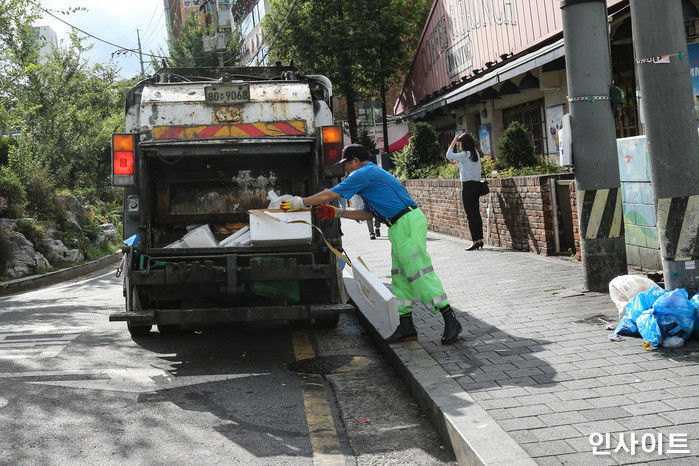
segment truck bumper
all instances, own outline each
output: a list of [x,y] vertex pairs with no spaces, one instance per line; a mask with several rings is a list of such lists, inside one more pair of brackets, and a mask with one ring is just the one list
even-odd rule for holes
[[255,307],[215,308],[205,309],[159,309],[142,312],[122,312],[114,313],[109,316],[109,321],[127,321],[139,324],[206,324],[221,323],[308,319],[332,317],[342,313],[354,312],[354,307],[349,304],[325,304],[320,305],[261,306]]

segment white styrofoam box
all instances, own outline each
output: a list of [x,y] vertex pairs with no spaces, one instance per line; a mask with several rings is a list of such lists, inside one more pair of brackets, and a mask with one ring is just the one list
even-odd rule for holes
[[[250,225],[251,241],[253,246],[266,245],[278,245],[289,244],[310,243],[312,238],[311,215],[311,210],[306,210],[291,212],[285,212],[280,210],[267,209],[263,210],[250,211]],[[294,224],[285,222],[301,220],[309,223],[306,224],[302,223]],[[262,213],[266,215],[258,215]]]
[[230,247],[244,247],[251,246],[251,235],[249,231],[247,231],[233,242],[230,245]]
[[185,235],[183,236],[182,240],[185,244],[185,248],[202,248],[217,247],[217,242],[213,235],[208,225],[203,225],[190,231]]
[[245,226],[233,234],[220,241],[218,245],[220,247],[228,247],[234,243],[244,234],[249,231],[249,226]]
[[167,248],[182,248],[186,247],[185,243],[180,239],[164,247]]
[[356,258],[352,258],[352,269],[353,279],[345,278],[346,287],[349,294],[364,316],[375,328],[382,337],[386,338],[394,332],[399,323],[397,304],[395,297],[381,281],[375,273],[367,268]]

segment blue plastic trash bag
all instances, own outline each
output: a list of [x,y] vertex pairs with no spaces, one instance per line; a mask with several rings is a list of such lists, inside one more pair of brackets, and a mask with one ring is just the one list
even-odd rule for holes
[[138,246],[140,243],[140,234],[135,234],[125,240],[123,240],[123,243],[127,246]]
[[668,292],[658,286],[656,286],[647,291],[639,293],[626,305],[626,316],[634,321],[638,319],[642,312],[652,308],[657,299]]
[[637,326],[634,320],[625,315],[619,322],[613,333],[616,334],[625,336],[640,337]]
[[699,293],[698,293],[694,295],[690,301],[690,302],[693,306],[695,310],[695,311],[699,312]]
[[694,295],[690,301],[690,304],[693,305],[694,309],[695,317],[695,327],[694,334],[699,337],[699,293],[698,293]]
[[661,296],[667,293],[667,291],[657,286],[647,291],[640,293],[630,300],[626,307],[626,315],[620,321],[613,333],[620,335],[637,337],[641,336],[637,324],[637,320],[644,311],[651,309],[656,300]]
[[662,340],[662,333],[655,314],[654,309],[651,308],[642,312],[636,321],[640,335],[644,341],[643,346],[646,350],[652,347],[659,347]]
[[643,312],[636,321],[639,331],[644,341],[644,347],[658,347],[665,338],[678,337],[686,341],[693,332],[695,325],[694,307],[689,301],[687,291],[683,289],[676,289],[659,297],[653,305],[652,309]]

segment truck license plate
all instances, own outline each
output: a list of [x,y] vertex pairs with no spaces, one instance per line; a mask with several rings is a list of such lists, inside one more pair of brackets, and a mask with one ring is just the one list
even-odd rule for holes
[[242,84],[238,85],[219,85],[205,86],[204,90],[205,94],[205,103],[213,105],[229,104],[249,102],[250,100],[250,93],[249,84]]

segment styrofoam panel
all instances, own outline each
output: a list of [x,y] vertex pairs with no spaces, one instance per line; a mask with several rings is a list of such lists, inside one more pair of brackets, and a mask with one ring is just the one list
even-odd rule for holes
[[353,300],[367,320],[374,326],[381,336],[385,338],[391,335],[398,326],[399,320],[397,305],[395,297],[381,281],[375,273],[365,267],[356,257],[352,259],[353,286],[347,286],[347,290]]
[[231,245],[236,242],[239,238],[249,231],[249,226],[246,226],[219,242],[219,247],[227,247]]
[[[310,210],[306,210],[293,212],[286,212],[270,209],[258,211],[280,220],[279,222],[265,216],[250,214],[250,231],[252,244],[255,246],[264,245],[269,245],[309,243],[312,239],[311,214]],[[296,224],[286,222],[294,221],[296,220],[303,220],[309,224],[300,223]]]

